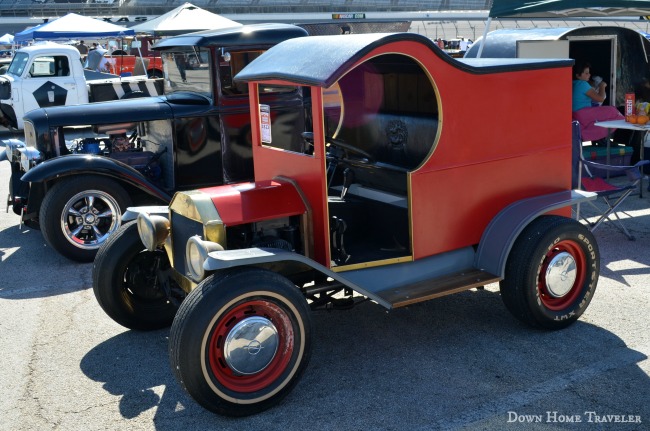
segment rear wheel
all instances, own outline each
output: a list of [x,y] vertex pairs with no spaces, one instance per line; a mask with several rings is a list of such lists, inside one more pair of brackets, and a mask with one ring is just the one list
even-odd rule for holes
[[586,227],[574,220],[557,216],[542,216],[525,228],[516,241],[510,253],[506,266],[505,279],[500,282],[501,297],[509,311],[520,320],[532,326],[550,329],[561,329],[576,321],[586,309],[594,294],[599,274],[599,251],[594,237]]
[[262,411],[280,402],[293,388],[306,368],[310,355],[311,344],[310,313],[306,300],[293,283],[278,274],[265,270],[248,268],[209,277],[190,293],[181,306],[172,326],[170,337],[170,360],[172,369],[177,379],[191,396],[206,409],[228,416],[244,416]]
[[93,260],[99,248],[108,237],[119,228],[122,213],[131,202],[129,195],[119,184],[108,178],[91,176],[82,178],[78,177],[70,177],[62,180],[56,184],[46,194],[40,209],[39,218],[42,232],[45,239],[49,245],[67,258],[78,261],[88,262]]
[[93,291],[99,304],[109,317],[121,325],[134,330],[152,330],[167,327],[171,324],[185,294],[170,276],[171,271],[168,257],[164,250],[149,251],[144,248],[139,236],[136,222],[132,221],[119,228],[101,247],[95,259],[93,267]]
[[155,69],[151,70],[150,69],[147,73],[149,78],[163,78],[164,76],[162,71]]
[[137,91],[131,91],[127,93],[126,93],[120,98],[123,99],[130,99],[146,97],[147,96],[144,91],[139,90],[135,90]]

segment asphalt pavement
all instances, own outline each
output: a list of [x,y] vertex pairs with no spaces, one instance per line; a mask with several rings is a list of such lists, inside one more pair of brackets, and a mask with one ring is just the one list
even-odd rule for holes
[[[171,374],[167,356],[168,330],[141,332],[126,330],[106,316],[95,301],[91,284],[91,264],[73,263],[46,246],[40,232],[18,227],[20,217],[0,211],[0,399],[0,431],[45,430],[283,430],[650,430],[650,333],[648,326],[650,283],[650,192],[641,197],[631,196],[624,206],[631,218],[626,221],[638,240],[630,241],[606,223],[595,232],[600,247],[602,271],[594,299],[581,320],[567,329],[554,332],[533,330],[515,320],[504,307],[495,284],[389,312],[368,301],[349,311],[314,312],[313,354],[305,375],[291,394],[280,405],[255,416],[236,419],[220,417],[203,409],[184,393]],[[0,161],[0,196],[8,196],[9,164]]]

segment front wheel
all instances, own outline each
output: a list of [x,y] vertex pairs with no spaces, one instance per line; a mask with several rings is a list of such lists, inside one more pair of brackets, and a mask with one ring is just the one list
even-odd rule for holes
[[84,262],[92,261],[103,242],[115,231],[119,228],[121,215],[131,202],[129,195],[119,184],[110,179],[96,176],[84,177],[73,176],[62,180],[56,184],[46,194],[40,209],[39,218],[42,232],[45,239],[50,246],[69,259]]
[[600,257],[596,240],[589,230],[575,220],[557,216],[542,216],[528,225],[516,240],[510,253],[506,265],[505,279],[500,282],[501,297],[509,311],[520,320],[532,326],[550,329],[560,329],[568,326],[577,320],[586,309],[594,294],[599,275]]
[[139,236],[136,221],[132,221],[119,228],[102,246],[98,252],[93,267],[93,290],[98,303],[108,316],[121,325],[130,329],[141,330],[152,330],[167,327],[171,324],[181,302],[185,296],[184,292],[171,277],[170,262],[164,250],[149,251],[144,248]]
[[229,416],[244,416],[260,412],[280,402],[293,388],[306,368],[310,356],[311,342],[311,330],[310,311],[306,300],[293,283],[278,274],[266,270],[246,268],[209,277],[193,290],[182,304],[172,325],[169,348],[171,366],[176,378],[190,395],[201,405],[210,411]]

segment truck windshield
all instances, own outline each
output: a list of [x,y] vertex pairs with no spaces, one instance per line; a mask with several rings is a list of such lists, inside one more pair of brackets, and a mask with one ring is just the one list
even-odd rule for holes
[[7,73],[12,75],[21,76],[24,71],[29,59],[29,54],[22,52],[17,52],[14,57],[7,71]]
[[164,62],[165,93],[168,94],[180,91],[198,93],[208,97],[212,97],[211,89],[210,70],[210,54],[208,50],[200,49],[197,48],[192,51],[169,51],[162,54],[163,64]]

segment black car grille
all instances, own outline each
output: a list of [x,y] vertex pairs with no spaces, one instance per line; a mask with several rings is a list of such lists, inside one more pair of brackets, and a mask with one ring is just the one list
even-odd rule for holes
[[203,228],[203,224],[172,211],[171,214],[171,233],[173,256],[173,264],[175,269],[182,275],[187,275],[187,270],[185,262],[185,255],[186,245],[189,238],[195,235],[204,236]]

